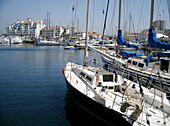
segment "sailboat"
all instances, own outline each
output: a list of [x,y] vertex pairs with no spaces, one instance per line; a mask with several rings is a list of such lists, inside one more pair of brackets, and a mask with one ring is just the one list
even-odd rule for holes
[[9,42],[10,41],[3,36],[1,36],[0,39],[0,44],[8,44]]
[[2,36],[1,38],[0,36],[0,44],[11,44],[9,45],[14,44],[22,44],[22,40],[21,37],[17,36],[7,37],[7,38]]
[[[170,125],[170,119],[167,113],[169,112],[169,107],[165,98],[161,100],[151,92],[147,90],[144,90],[140,83],[138,84],[129,80],[128,80],[117,74],[116,70],[115,73],[109,72],[103,69],[99,68],[92,67],[87,65],[87,46],[88,48],[87,42],[88,24],[90,0],[88,0],[86,28],[86,38],[84,56],[84,61],[83,65],[78,64],[73,62],[68,62],[63,70],[62,69],[66,82],[68,91],[72,97],[75,102],[81,107],[88,112],[98,119],[102,120],[105,124],[112,125],[116,124],[119,125],[155,125]],[[156,93],[161,95],[162,99],[165,94]],[[151,103],[146,101],[154,101]],[[160,103],[157,105],[154,103]],[[162,108],[159,106],[162,105]],[[163,107],[163,111],[161,111]]]
[[46,40],[40,40],[42,41],[38,41],[37,40],[36,45],[41,46],[59,46],[61,44],[58,42]]
[[9,37],[9,44],[22,44],[22,40],[21,37],[17,36],[13,36],[15,37]]
[[[59,42],[53,41],[50,40],[50,36],[51,32],[50,34],[51,29],[50,24],[50,13],[47,12],[47,16],[49,19],[49,21],[48,26],[49,24],[48,29],[46,28],[46,33],[47,35],[47,30],[48,30],[48,39],[43,40],[37,39],[36,45],[43,46],[58,46],[61,44]],[[47,37],[47,36],[46,36],[46,37]]]

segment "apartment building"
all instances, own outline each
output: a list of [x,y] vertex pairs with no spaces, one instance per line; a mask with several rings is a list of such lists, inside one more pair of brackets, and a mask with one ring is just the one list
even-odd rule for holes
[[52,27],[48,28],[46,27],[42,29],[42,37],[45,38],[60,38],[62,35],[63,33],[63,35],[69,33],[69,28],[62,26],[55,26],[57,27]]
[[35,22],[31,21],[30,17],[29,19],[28,17],[26,21],[18,21],[15,23],[7,27],[6,34],[9,36],[14,36],[29,37],[27,36],[32,37],[39,37],[40,35],[40,30],[41,30],[46,26],[44,22],[43,24],[43,21],[39,21]]

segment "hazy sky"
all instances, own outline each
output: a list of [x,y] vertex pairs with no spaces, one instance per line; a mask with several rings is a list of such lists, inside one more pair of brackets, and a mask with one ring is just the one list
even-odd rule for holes
[[[74,25],[77,29],[81,30],[85,30],[86,18],[86,13],[80,10],[87,10],[87,0],[0,0],[0,34],[4,32],[5,27],[17,21],[25,21],[28,16],[32,21],[45,20],[46,15],[48,10],[50,12],[51,18],[51,26],[61,25],[66,26],[70,26]],[[121,29],[127,32],[140,32],[141,30],[149,28],[150,20],[150,12],[151,0],[122,0],[122,4]],[[113,34],[117,33],[118,19],[118,12],[119,0],[110,0],[106,30],[106,34]],[[170,28],[170,21],[167,3],[166,0],[155,0],[154,20],[158,19],[162,19],[166,20],[166,28]],[[104,20],[104,14],[100,13],[90,13],[90,21],[89,30],[90,32],[94,31],[95,32],[102,33],[103,26]],[[101,11],[106,9],[106,5],[108,0],[91,0],[90,5],[90,11]],[[73,12],[72,8],[74,5],[78,10]],[[131,13],[131,21],[129,18]],[[129,28],[130,25],[130,30]]]

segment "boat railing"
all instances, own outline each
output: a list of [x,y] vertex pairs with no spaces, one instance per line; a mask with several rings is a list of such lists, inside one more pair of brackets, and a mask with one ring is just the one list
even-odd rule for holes
[[[114,100],[112,100],[112,104],[111,109],[114,109],[114,105],[116,104],[121,107],[119,108],[121,109],[122,104],[123,106],[123,98],[126,98],[128,100],[125,101],[128,101],[132,99],[135,99],[137,101],[137,99],[139,99],[139,101],[140,101],[144,98],[134,98],[128,99],[127,98],[127,97],[119,95],[119,94],[112,92],[110,93],[114,94],[115,98],[114,96]],[[134,112],[135,108],[131,109],[133,108],[128,108],[127,107],[126,112],[125,114],[121,113],[126,117],[127,117],[132,120],[135,121],[135,119],[131,117],[128,117]],[[116,101],[117,97],[121,97],[122,98],[122,102],[121,103],[117,102]],[[135,122],[141,125],[144,125],[142,124],[138,121]],[[142,105],[142,102],[138,102],[136,103],[140,103],[138,104],[142,106],[141,103]],[[108,100],[111,100],[109,99],[105,98]],[[108,92],[107,93],[109,96]]]
[[[117,96],[118,97],[122,98],[122,103],[123,101],[123,99],[129,99],[127,100],[133,99],[137,101],[139,101],[137,100],[141,101],[145,99],[142,97],[134,97],[130,96],[130,97],[127,96],[122,94],[121,96],[121,92],[119,95],[118,92],[106,91],[105,91],[107,95],[111,97],[112,99],[114,95],[115,96],[114,99],[115,100],[112,100],[107,98],[105,99],[109,100],[113,102],[112,108],[113,107],[115,103],[116,103],[116,104],[121,106],[121,103],[117,102],[116,101]],[[113,95],[108,94],[110,93]]]

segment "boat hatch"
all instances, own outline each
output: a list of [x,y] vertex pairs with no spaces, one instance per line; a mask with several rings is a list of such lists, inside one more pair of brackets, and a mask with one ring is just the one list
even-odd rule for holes
[[103,82],[113,82],[113,74],[106,74],[108,75],[103,75]]
[[165,59],[160,59],[161,61],[161,71],[167,71],[165,72],[170,73],[169,69],[170,71],[170,65],[169,67],[170,63],[170,60],[168,59],[167,59],[163,58]]
[[109,91],[114,91],[114,89],[115,91],[114,86],[103,86],[101,90],[104,91],[107,89]]

